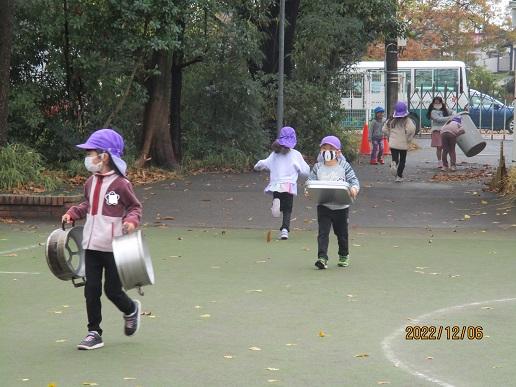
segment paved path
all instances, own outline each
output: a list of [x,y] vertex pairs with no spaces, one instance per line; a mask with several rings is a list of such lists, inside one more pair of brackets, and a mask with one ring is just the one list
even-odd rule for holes
[[[490,177],[484,177],[458,182],[434,182],[431,177],[441,174],[435,166],[435,157],[427,138],[417,139],[420,149],[409,152],[406,171],[406,181],[401,184],[395,183],[386,166],[369,166],[366,156],[353,165],[362,185],[360,197],[352,208],[350,219],[352,227],[407,227],[507,229],[516,224],[516,216],[507,200],[489,192],[483,192],[484,184]],[[268,173],[252,173],[240,174],[206,174],[188,177],[182,180],[164,182],[136,190],[144,204],[144,221],[149,224],[160,222],[171,226],[274,229],[279,227],[279,221],[270,216],[270,197],[262,192],[267,183]],[[458,150],[459,173],[480,171],[493,172],[498,162],[501,140],[488,140],[488,147],[479,155],[468,159]],[[301,195],[295,199],[292,227],[296,229],[316,229],[316,211],[314,203]],[[512,141],[505,141],[505,154],[510,155]],[[173,216],[173,220],[162,219]],[[465,219],[465,214],[471,218]]]

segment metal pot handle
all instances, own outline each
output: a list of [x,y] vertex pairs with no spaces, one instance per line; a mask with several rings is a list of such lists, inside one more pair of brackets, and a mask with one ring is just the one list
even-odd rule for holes
[[[66,224],[65,221],[62,221],[62,229],[64,232],[66,228]],[[72,220],[72,227],[75,227],[75,220]]]

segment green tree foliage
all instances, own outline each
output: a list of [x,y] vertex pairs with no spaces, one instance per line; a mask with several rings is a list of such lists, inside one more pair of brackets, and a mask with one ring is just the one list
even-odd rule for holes
[[[91,131],[110,124],[124,135],[129,153],[136,159],[140,151],[148,124],[143,117],[152,96],[148,81],[158,73],[155,60],[157,54],[165,58],[171,57],[171,102],[170,117],[158,122],[170,123],[170,137],[175,147],[184,141],[184,158],[189,161],[222,155],[221,160],[250,160],[265,151],[271,139],[268,128],[275,119],[276,74],[264,72],[261,65],[274,50],[265,53],[263,42],[270,38],[271,24],[277,23],[277,0],[180,0],[26,0],[16,3],[11,70],[9,142],[26,142],[53,162],[68,161],[77,155],[72,145],[83,140]],[[287,56],[290,68],[286,86],[286,123],[293,125],[300,134],[300,148],[311,153],[322,135],[339,128],[341,118],[340,101],[342,79],[347,67],[361,57],[367,43],[399,27],[394,16],[396,1],[324,0],[302,1],[292,0],[289,17],[291,24]],[[162,145],[164,138],[152,139],[152,147]],[[162,136],[167,132],[162,129],[155,132]]]

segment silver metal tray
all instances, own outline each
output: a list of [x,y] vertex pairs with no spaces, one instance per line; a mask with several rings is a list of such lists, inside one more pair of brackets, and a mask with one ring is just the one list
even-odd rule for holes
[[319,204],[328,204],[328,203],[340,205],[351,205],[355,200],[350,196],[349,190],[350,186],[347,182],[337,181],[330,181],[314,180],[307,182],[306,187],[309,191],[312,198]]

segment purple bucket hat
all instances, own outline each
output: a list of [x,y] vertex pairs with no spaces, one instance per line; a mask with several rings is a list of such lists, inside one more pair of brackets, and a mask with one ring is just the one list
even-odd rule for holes
[[278,143],[283,146],[291,149],[295,147],[297,142],[296,132],[295,132],[294,128],[290,127],[285,127],[281,128],[280,133],[277,139]]
[[460,116],[456,116],[452,118],[451,121],[456,122],[460,124],[462,123],[462,118]]
[[120,173],[124,176],[126,175],[127,165],[121,158],[124,147],[124,141],[121,135],[112,129],[99,129],[90,135],[86,142],[82,144],[76,145],[76,147],[87,150],[102,150],[108,152],[116,167]]
[[393,116],[393,117],[398,118],[400,118],[408,116],[409,114],[406,102],[400,101],[395,104],[395,110]]
[[335,136],[330,135],[325,137],[321,140],[320,146],[327,144],[332,146],[338,150],[341,150],[341,143],[339,139]]

